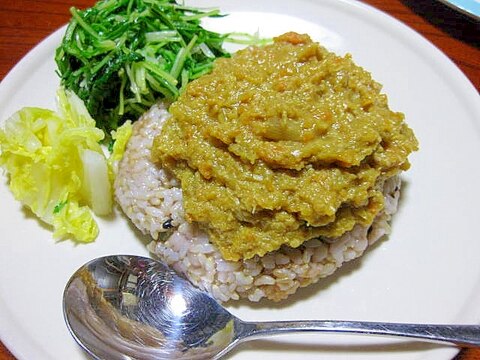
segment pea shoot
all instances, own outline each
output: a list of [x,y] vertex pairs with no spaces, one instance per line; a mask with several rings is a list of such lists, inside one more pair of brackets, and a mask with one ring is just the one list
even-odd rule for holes
[[216,58],[230,56],[222,47],[227,36],[204,29],[200,24],[201,18],[222,16],[217,9],[203,10],[178,4],[173,0],[100,0],[93,7],[83,10],[70,8],[72,17],[68,25],[61,45],[57,48],[55,59],[62,85],[76,93],[84,102],[91,115],[96,120],[96,125],[108,134],[129,119],[135,120],[161,97],[174,101],[189,82],[210,71]]

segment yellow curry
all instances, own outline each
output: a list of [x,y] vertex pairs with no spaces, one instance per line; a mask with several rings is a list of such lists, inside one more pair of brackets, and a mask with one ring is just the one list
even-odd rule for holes
[[287,33],[274,39],[274,44],[261,47],[250,47],[238,52],[228,59],[218,59],[212,72],[190,83],[178,100],[170,107],[171,117],[164,125],[161,134],[154,139],[153,158],[174,174],[181,182],[185,215],[188,221],[197,222],[208,232],[211,241],[227,260],[247,259],[257,255],[261,256],[284,245],[297,247],[310,238],[321,237],[335,238],[352,229],[356,224],[369,225],[384,206],[382,188],[384,180],[409,168],[407,156],[419,146],[412,130],[404,123],[404,114],[389,110],[386,96],[380,92],[381,87],[367,71],[354,64],[350,56],[340,57],[328,51],[305,35]]

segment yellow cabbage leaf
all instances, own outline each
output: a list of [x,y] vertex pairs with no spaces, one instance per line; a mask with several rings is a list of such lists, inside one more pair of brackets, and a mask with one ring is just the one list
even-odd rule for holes
[[9,186],[15,198],[31,209],[33,213],[45,222],[53,226],[54,236],[58,239],[69,238],[78,242],[92,242],[98,234],[98,227],[92,215],[90,207],[99,215],[106,215],[112,210],[112,189],[107,162],[100,143],[104,136],[103,131],[95,127],[95,121],[91,118],[82,101],[73,93],[60,88],[57,93],[58,112],[39,108],[25,107],[6,120],[4,129],[0,129],[0,164],[8,174]]

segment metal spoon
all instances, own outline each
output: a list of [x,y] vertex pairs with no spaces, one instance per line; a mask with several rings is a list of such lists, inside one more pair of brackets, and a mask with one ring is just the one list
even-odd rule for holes
[[480,325],[431,325],[344,321],[280,321],[259,323],[245,322],[232,315],[207,294],[197,289],[163,263],[152,259],[135,256],[108,256],[92,260],[83,266],[72,276],[65,289],[63,303],[65,320],[75,340],[95,359],[157,359],[219,359],[237,345],[243,342],[265,336],[306,331],[394,336],[472,347],[480,346]]

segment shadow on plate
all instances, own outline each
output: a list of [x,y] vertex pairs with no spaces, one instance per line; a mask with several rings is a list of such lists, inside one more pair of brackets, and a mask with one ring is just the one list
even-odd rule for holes
[[439,1],[425,0],[402,0],[402,2],[418,15],[422,17],[436,27],[459,40],[476,47],[480,49],[480,38],[478,35],[480,31],[480,22],[466,15],[447,6]]
[[[116,216],[119,217],[123,221],[127,223],[130,230],[127,236],[133,241],[137,241],[141,243],[145,247],[154,239],[148,234],[143,234],[127,216],[122,210],[119,204],[115,202],[115,208]],[[156,259],[158,258],[149,253],[149,257]]]

